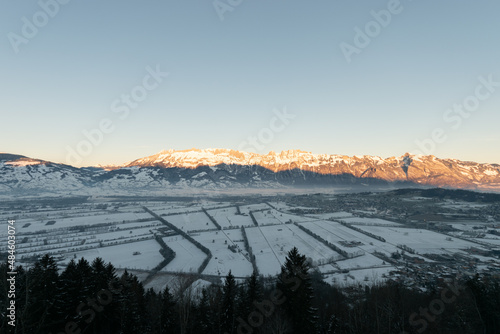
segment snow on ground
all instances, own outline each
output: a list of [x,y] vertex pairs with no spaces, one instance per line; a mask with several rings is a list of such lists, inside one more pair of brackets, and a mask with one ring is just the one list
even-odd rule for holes
[[254,251],[256,257],[257,265],[262,274],[267,275],[273,275],[279,272],[289,251],[294,247],[298,248],[299,252],[312,260],[314,264],[322,262],[337,260],[341,258],[339,254],[304,232],[294,225],[286,224],[287,225],[262,226],[246,229],[250,245]]
[[[90,226],[100,224],[114,224],[133,221],[144,218],[134,213],[130,212],[128,213],[113,213],[93,215],[89,214],[84,216],[77,216],[65,218],[43,219],[44,220],[30,218],[24,219],[24,218],[16,220],[16,225],[19,226],[19,232],[37,232],[41,230],[48,230],[72,227],[77,226]],[[45,225],[52,220],[56,222],[53,224]],[[30,223],[29,227],[23,227],[26,223]],[[148,218],[152,218],[149,214]]]
[[230,231],[215,231],[192,234],[193,238],[201,243],[212,252],[212,258],[203,273],[217,275],[226,276],[230,269],[235,276],[250,276],[252,272],[252,267],[250,262],[242,253],[242,244],[236,244],[237,247],[234,252],[227,247],[235,245],[231,238],[230,239],[231,234],[227,235],[226,233],[233,233],[238,238],[236,230],[232,230]]
[[272,206],[279,210],[289,210],[294,208],[296,208],[288,205],[284,202],[269,202]]
[[222,230],[221,232],[226,235],[226,237],[232,242],[230,243],[236,244],[243,252],[244,250],[244,242],[243,235],[240,229],[232,229],[230,230]]
[[[57,225],[57,220],[55,225],[36,224],[38,223],[31,224],[28,228],[23,228],[24,225],[17,225],[17,252],[23,256],[29,256],[35,254],[47,252],[54,254],[63,254],[68,252],[81,251],[91,248],[96,248],[118,244],[134,242],[152,238],[155,231],[164,225],[157,221],[153,221],[126,223],[115,222],[110,225],[101,226],[95,225],[78,225],[77,228],[56,228],[46,229],[46,227],[51,227]],[[8,245],[0,246],[0,251],[2,251]],[[32,230],[28,235],[24,232],[28,229]]]
[[220,208],[227,207],[232,205],[232,203],[226,202],[216,202],[204,200],[202,200],[200,204],[202,205],[202,207],[208,210],[209,209],[215,209]]
[[492,237],[491,235],[487,235],[487,237],[483,238],[474,238],[470,240],[472,240],[480,242],[485,242],[496,246],[500,246],[500,237]]
[[192,213],[165,217],[166,220],[185,232],[215,229],[217,228],[212,222],[207,215],[203,212],[195,212],[197,213]]
[[340,219],[343,221],[349,224],[358,225],[372,225],[391,226],[402,226],[402,224],[381,219],[377,218],[369,218],[353,217],[351,218],[346,218]]
[[380,259],[369,253],[365,253],[363,256],[347,259],[341,261],[337,261],[336,264],[340,269],[349,269],[347,270],[355,269],[359,269],[368,268],[376,266],[387,266],[382,259]]
[[172,248],[176,254],[175,258],[165,267],[161,271],[178,272],[196,272],[206,257],[206,254],[205,254],[191,242],[179,235],[169,237],[164,237],[163,239],[168,247]]
[[103,241],[116,240],[134,238],[142,236],[151,235],[152,233],[152,228],[148,227],[143,228],[136,228],[132,230],[123,230],[121,229],[116,231],[105,233],[101,233],[95,236],[95,242]]
[[491,226],[491,224],[478,222],[476,221],[472,221],[470,222],[451,223],[447,223],[447,225],[451,225],[454,228],[463,231],[470,231],[480,233],[482,229],[486,228]]
[[[91,263],[95,258],[100,257],[106,262],[111,262],[116,268],[124,268],[150,270],[156,266],[164,259],[159,252],[161,246],[153,239],[149,240],[114,246],[105,247],[77,252],[69,255],[63,262],[67,264],[74,257],[73,254],[77,254],[75,260],[83,257]],[[134,251],[141,253],[137,255],[133,255]]]
[[308,210],[312,209],[316,209],[318,208],[310,207],[294,206],[290,206],[284,202],[269,202],[272,206],[279,210],[288,211],[288,210],[299,209]]
[[66,207],[58,209],[49,207],[41,208],[36,210],[24,211],[19,210],[10,212],[9,215],[17,220],[25,218],[30,218],[42,220],[47,220],[64,218],[83,217],[90,217],[102,215],[125,214],[131,214],[136,219],[150,218],[151,216],[142,209],[142,207],[136,205],[126,206],[122,206],[118,203],[109,203],[105,206],[108,209],[96,208],[97,205],[84,205],[72,207]]
[[458,210],[461,209],[469,209],[474,208],[479,209],[489,205],[485,203],[474,203],[458,201],[450,200],[445,200],[444,202],[439,205],[445,208]]
[[240,212],[248,214],[250,212],[248,211],[262,210],[267,209],[271,209],[271,207],[265,203],[262,203],[258,204],[244,205],[240,206]]
[[[2,217],[16,217],[17,249],[20,258],[48,252],[62,256],[65,264],[76,255],[77,259],[83,256],[91,261],[98,256],[120,268],[136,269],[143,278],[149,273],[141,270],[151,270],[164,259],[159,252],[160,246],[153,238],[153,234],[165,226],[143,210],[141,205],[145,205],[182,230],[189,233],[211,251],[213,256],[202,274],[226,276],[230,269],[236,277],[250,276],[252,269],[239,227],[244,226],[260,272],[263,276],[278,274],[289,250],[295,245],[303,255],[311,259],[321,272],[327,274],[329,283],[334,279],[341,284],[367,284],[393,268],[372,254],[376,251],[389,255],[397,251],[402,252],[396,246],[401,244],[416,250],[418,254],[433,253],[453,253],[470,247],[483,248],[472,241],[500,245],[500,237],[487,234],[485,238],[464,240],[427,230],[407,228],[395,223],[381,219],[356,217],[346,211],[304,216],[282,212],[289,207],[283,203],[272,203],[275,209],[265,203],[240,206],[242,214],[238,215],[236,206],[229,206],[230,203],[202,200],[194,200],[190,202],[161,202],[107,203],[105,207],[92,204],[73,205],[59,209],[47,206],[28,211],[10,210],[2,212]],[[157,289],[175,285],[179,278],[174,272],[196,272],[207,256],[193,244],[179,235],[162,238],[176,252],[176,256],[147,286]],[[298,223],[355,257],[346,259],[290,222]],[[330,220],[330,218],[343,220],[363,230],[385,238],[386,243]],[[449,223],[462,231],[484,232],[473,228],[473,226],[488,226],[481,222],[460,222]],[[218,231],[207,215],[200,210],[203,206],[224,230]],[[259,224],[255,228],[248,211],[252,211]],[[0,237],[5,237],[7,229],[0,231]],[[485,257],[475,256],[484,261],[492,260]],[[338,273],[339,270],[349,270],[349,273]],[[0,251],[5,251],[6,247],[0,247]]]
[[[385,243],[361,233],[353,230],[338,223],[330,221],[316,221],[314,222],[309,222],[301,224],[303,226],[316,234],[321,236],[325,240],[334,244],[341,249],[354,256],[366,251],[370,253],[377,251],[389,254],[396,251],[396,249],[393,245]],[[344,242],[359,242],[362,244],[356,244],[351,247],[347,246]]]
[[207,210],[212,217],[214,217],[219,224],[220,224],[222,228],[228,228],[246,226],[254,226],[253,222],[249,215],[238,215],[236,207],[227,207],[229,208],[215,209]]
[[348,273],[342,273],[326,275],[324,279],[325,282],[338,286],[361,285],[366,286],[364,285],[370,286],[383,283],[387,280],[384,276],[389,274],[389,272],[395,270],[395,268],[391,266],[380,268],[373,268],[367,269],[353,270]]
[[196,212],[201,211],[201,207],[200,205],[194,206],[187,205],[183,206],[177,206],[179,205],[171,206],[172,205],[153,207],[155,206],[146,205],[148,208],[157,214],[162,216],[163,215],[173,215],[187,213],[192,212]]
[[336,263],[329,263],[325,264],[314,267],[314,269],[316,269],[320,272],[325,274],[326,273],[330,273],[338,271],[339,269]]
[[140,205],[146,206],[152,210],[163,210],[176,209],[180,209],[185,208],[192,205],[194,203],[186,202],[151,202],[145,201],[147,202],[140,202]]
[[341,212],[337,212],[318,214],[310,214],[306,215],[308,216],[324,220],[327,220],[331,218],[336,219],[342,219],[354,217],[352,213],[340,211]]
[[292,214],[281,212],[279,212],[275,210],[271,210],[271,212],[276,218],[282,222],[292,222],[292,223],[296,222],[301,223],[299,222],[313,221],[317,220],[316,218],[305,216]]
[[[313,237],[301,230],[298,226],[287,224],[281,233],[273,233],[267,234],[269,229],[273,228],[276,232],[276,228],[272,227],[266,228],[264,232],[273,246],[275,247],[276,251],[279,246],[280,250],[289,247],[289,240],[292,240],[293,246],[297,247],[300,253],[311,259],[314,265],[323,262],[330,262],[334,260],[338,260],[342,258],[339,254]],[[286,253],[281,255],[287,256]],[[271,238],[276,238],[273,240],[269,239]]]
[[155,220],[153,221],[139,222],[121,223],[117,224],[114,226],[110,227],[110,230],[115,230],[113,229],[120,230],[131,229],[148,227],[154,229],[160,227],[164,227],[165,225],[159,221]]
[[75,207],[67,207],[59,209],[56,209],[48,207],[41,207],[35,210],[6,210],[0,213],[0,217],[10,218],[18,220],[24,218],[47,219],[45,218],[57,217],[57,218],[90,214],[95,215],[102,214],[106,214],[110,213],[104,210],[95,209],[89,205],[85,206]]
[[430,253],[439,254],[449,254],[471,247],[481,247],[474,243],[451,237],[446,235],[423,229],[397,228],[388,227],[388,228],[373,226],[360,226],[361,229],[372,233],[381,236],[386,239],[388,243],[395,245],[401,244],[413,249],[420,254]]
[[[73,249],[94,248],[129,242],[135,242],[139,239],[148,239],[152,238],[152,229],[147,228],[138,228],[131,230],[124,230],[101,233],[94,233],[90,232],[82,233],[64,233],[53,235],[46,235],[43,237],[31,237],[22,238],[18,245],[17,250],[19,254],[28,255],[31,253],[39,253],[44,251],[61,253],[62,251],[69,252]],[[0,246],[0,250],[4,248]]]
[[226,228],[232,228],[233,226],[229,217],[236,215],[236,207],[230,207],[228,208],[207,210],[207,211],[217,222],[223,229]]
[[282,264],[283,259],[279,259],[265,237],[260,228],[257,227],[245,228],[248,239],[250,247],[251,247],[256,258],[256,262],[260,273],[264,275],[274,275],[279,272]]
[[275,217],[270,208],[270,210],[263,211],[253,212],[253,214],[259,225],[273,225],[282,224],[282,221],[281,221]]

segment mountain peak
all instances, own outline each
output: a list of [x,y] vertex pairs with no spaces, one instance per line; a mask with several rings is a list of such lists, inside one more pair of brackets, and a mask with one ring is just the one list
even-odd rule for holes
[[49,162],[42,160],[38,159],[34,159],[21,155],[5,153],[0,153],[0,163],[3,163],[7,165],[20,166],[36,165],[45,164],[49,163]]
[[6,153],[0,153],[0,161],[12,161],[24,158],[28,158],[26,156],[14,154]]
[[0,154],[0,190],[21,189],[70,189],[85,188],[95,184],[112,189],[142,187],[165,187],[169,189],[181,187],[206,187],[210,189],[240,187],[271,187],[303,185],[314,185],[331,186],[337,184],[386,184],[396,182],[406,182],[422,185],[500,191],[500,165],[461,161],[454,159],[440,159],[432,155],[422,156],[406,153],[402,156],[385,158],[367,155],[350,156],[329,154],[319,154],[298,150],[288,150],[277,153],[273,151],[263,154],[219,148],[206,148],[208,149],[164,150],[153,155],[141,158],[120,166],[99,166],[99,168],[76,168],[66,165],[51,163],[14,154]]
[[127,167],[137,166],[142,167],[181,168],[193,169],[204,166],[213,167],[219,165],[258,166],[274,172],[290,171],[295,169],[325,175],[350,175],[360,178],[371,178],[389,181],[409,181],[424,184],[443,186],[476,188],[484,183],[500,188],[500,170],[497,165],[485,164],[475,164],[477,169],[472,168],[470,163],[447,159],[440,159],[432,155],[425,156],[406,153],[399,157],[382,158],[378,156],[362,155],[351,156],[326,154],[319,154],[298,150],[288,150],[280,152],[271,151],[266,154],[262,154],[218,148],[205,149],[173,150],[163,151],[155,155],[139,159],[125,165]]

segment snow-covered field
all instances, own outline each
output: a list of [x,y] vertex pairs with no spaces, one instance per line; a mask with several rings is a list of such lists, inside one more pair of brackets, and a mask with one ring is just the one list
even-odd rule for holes
[[353,214],[348,212],[346,212],[340,211],[342,212],[337,212],[321,214],[308,214],[308,216],[313,217],[320,219],[327,220],[331,218],[334,219],[342,219],[349,218],[353,217]]
[[342,258],[339,254],[307,234],[294,225],[290,224],[282,224],[284,225],[267,226],[263,226],[248,228],[246,230],[250,245],[256,258],[257,265],[261,273],[265,275],[273,275],[279,272],[282,264],[284,263],[288,252],[295,246],[303,254],[315,263],[331,261]]
[[282,224],[282,221],[277,218],[273,213],[271,209],[268,210],[255,212],[252,213],[260,226],[265,225],[273,225]]
[[206,255],[192,243],[186,239],[179,235],[169,237],[164,237],[163,239],[168,247],[170,247],[176,254],[175,258],[165,267],[161,271],[178,272],[191,272],[195,273],[198,269],[206,257]]
[[[394,246],[370,237],[366,235],[348,228],[338,223],[330,221],[317,221],[313,222],[308,222],[301,224],[303,226],[314,233],[321,236],[325,240],[334,244],[341,249],[354,256],[364,252],[375,252],[373,251],[385,252],[388,254],[397,250]],[[346,244],[351,242],[358,242],[358,244],[349,244],[346,247]]]
[[[92,249],[80,252],[76,252],[68,255],[74,255],[66,258],[62,263],[68,263],[73,257],[76,260],[83,257],[90,262],[94,260],[95,258],[100,257],[106,262],[111,262],[116,268],[124,268],[150,270],[159,264],[163,259],[162,255],[159,253],[160,245],[154,240],[148,240],[127,244]],[[133,254],[137,251],[139,254],[135,255]]]
[[182,214],[192,212],[196,212],[201,211],[201,207],[200,205],[194,206],[168,205],[154,206],[147,205],[149,209],[150,209],[159,215],[171,215]]
[[215,209],[207,210],[210,215],[212,215],[221,226],[223,228],[229,228],[245,226],[254,226],[254,225],[249,215],[245,214],[246,215],[238,215],[237,212],[236,206],[225,208],[219,209]]
[[420,254],[432,253],[435,254],[448,254],[463,250],[470,247],[477,247],[477,244],[431,231],[423,229],[395,228],[390,227],[386,228],[374,226],[360,226],[361,229],[383,237],[390,243],[394,245],[404,245],[413,249]]
[[482,243],[486,243],[498,246],[500,246],[500,237],[496,237],[489,235],[487,237],[483,238],[473,238],[472,240]]
[[451,223],[447,224],[458,230],[465,231],[478,232],[480,234],[481,230],[485,229],[490,226],[489,224],[485,223],[480,223],[476,221],[474,222],[469,222]]
[[[242,238],[240,230],[231,230],[229,231],[215,231],[196,234],[192,235],[194,239],[200,242],[212,252],[212,258],[203,273],[206,274],[219,275],[226,276],[230,269],[233,275],[238,276],[250,276],[252,272],[252,267],[250,262],[242,253],[242,244],[233,242],[230,236],[234,235],[236,241]],[[231,251],[228,247],[236,244],[235,252]]]
[[386,277],[389,272],[394,270],[395,268],[391,266],[385,266],[387,267],[352,270],[348,273],[344,273],[330,274],[325,276],[324,280],[329,283],[341,286],[359,285],[360,284],[364,286],[370,286],[383,283],[388,279]]
[[353,217],[351,218],[342,218],[341,220],[349,224],[358,225],[365,225],[392,226],[402,226],[402,225],[398,223],[385,220],[376,218],[369,218]]
[[165,217],[166,220],[185,232],[205,230],[215,229],[217,228],[212,222],[207,215],[203,212],[195,212],[197,213],[192,213],[180,215],[177,215]]
[[278,257],[262,232],[261,228],[255,227],[250,228],[246,228],[246,233],[248,238],[249,244],[256,258],[257,267],[258,267],[261,274],[266,275],[273,275],[279,271],[281,267],[283,260],[282,258]]
[[[121,269],[135,270],[143,279],[149,276],[152,269],[165,260],[160,252],[161,246],[154,238],[159,235],[176,254],[175,258],[157,274],[149,278],[147,286],[161,289],[182,277],[181,273],[197,273],[207,256],[198,246],[173,230],[144,210],[145,206],[210,250],[213,256],[201,274],[201,279],[216,280],[224,277],[231,270],[236,277],[242,278],[251,275],[253,267],[245,247],[243,235],[240,228],[244,226],[260,275],[274,275],[279,273],[291,248],[297,247],[325,277],[325,281],[349,284],[373,284],[385,279],[383,275],[394,269],[391,261],[384,262],[396,252],[402,253],[401,245],[417,251],[410,256],[419,258],[427,263],[433,262],[432,257],[424,258],[424,254],[452,254],[457,252],[467,254],[464,250],[472,247],[486,251],[500,244],[500,238],[473,227],[482,226],[481,222],[462,222],[450,224],[461,231],[456,236],[467,237],[464,233],[478,232],[485,234],[485,239],[470,234],[469,241],[424,229],[413,228],[382,219],[357,217],[354,213],[340,211],[319,214],[297,215],[289,213],[295,208],[281,202],[259,203],[238,206],[242,213],[238,214],[237,203],[197,199],[185,202],[147,201],[132,202],[86,203],[58,207],[42,206],[25,210],[21,208],[7,208],[0,213],[0,219],[15,218],[17,261],[28,267],[42,254],[48,253],[55,256],[60,263],[66,264],[72,259],[84,257],[89,261],[99,257]],[[333,250],[315,237],[300,229],[299,225],[338,248],[339,252]],[[473,256],[485,262],[497,261],[480,252]],[[0,230],[0,238],[7,238],[7,228]],[[361,232],[366,232],[384,238],[384,242]],[[7,252],[7,244],[0,245],[0,254]],[[351,229],[331,219],[342,221],[352,225]],[[250,211],[256,219],[258,226],[251,220]],[[221,230],[209,217],[214,217]]]
[[[138,214],[133,212],[119,213],[105,212],[96,214],[85,213],[84,215],[68,217],[64,217],[54,218],[56,217],[42,219],[38,218],[26,218],[16,219],[16,222],[22,232],[38,232],[41,230],[48,230],[73,227],[78,226],[89,226],[103,224],[114,224],[139,220],[140,219],[153,218],[144,213]],[[26,227],[22,227],[29,222],[30,225]],[[55,223],[48,223],[52,221]]]
[[259,203],[261,204],[242,205],[240,208],[241,213],[245,213],[248,214],[250,210],[251,211],[262,210],[271,209],[271,208],[268,204],[264,203]]
[[384,261],[380,259],[369,253],[366,253],[362,256],[361,256],[336,262],[336,265],[341,269],[358,269],[374,267],[385,266]]

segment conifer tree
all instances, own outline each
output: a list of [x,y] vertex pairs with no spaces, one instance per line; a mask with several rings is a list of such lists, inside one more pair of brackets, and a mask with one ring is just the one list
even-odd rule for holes
[[209,293],[207,289],[203,288],[201,292],[201,296],[199,301],[195,308],[195,312],[196,316],[195,323],[193,328],[193,332],[198,333],[207,333],[207,334],[211,333],[211,329],[213,326],[212,320],[210,314],[211,311],[209,301]]
[[313,333],[315,326],[315,319],[314,310],[312,307],[312,300],[314,295],[311,283],[311,279],[309,274],[310,266],[304,255],[299,254],[298,248],[294,247],[289,253],[278,277],[277,285],[277,289],[281,291],[286,301],[280,306],[283,309],[287,319],[290,322],[293,333],[299,334],[304,333]]
[[[76,310],[77,306],[83,301],[79,284],[80,278],[80,274],[77,269],[76,263],[72,258],[60,276],[60,283],[56,290],[57,297],[56,299],[55,308],[58,316],[64,324],[71,321],[78,323],[81,321],[81,317],[77,315]],[[63,327],[59,329],[59,331],[63,330]]]
[[223,288],[222,312],[221,316],[222,326],[222,332],[231,334],[235,332],[235,317],[236,303],[235,301],[237,293],[237,288],[235,279],[230,270],[227,276],[226,275],[225,282]]
[[61,324],[60,320],[57,316],[57,311],[55,307],[56,294],[57,288],[60,285],[57,265],[53,257],[45,255],[35,263],[34,267],[29,270],[27,280],[27,301],[25,309],[25,322],[24,327],[26,332],[30,333],[47,332],[55,331]]
[[167,286],[160,295],[161,305],[161,309],[160,322],[162,333],[173,333],[178,331],[178,327],[177,322],[178,317],[175,311],[176,305],[174,298],[170,291],[169,287]]
[[132,275],[125,271],[121,278],[123,285],[123,289],[120,294],[119,300],[120,306],[119,314],[121,333],[126,334],[134,334],[143,332],[144,326],[144,309],[145,305],[144,292],[144,288],[135,275]]

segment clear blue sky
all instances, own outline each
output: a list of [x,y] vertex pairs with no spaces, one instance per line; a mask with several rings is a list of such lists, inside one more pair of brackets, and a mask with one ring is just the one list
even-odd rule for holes
[[[70,1],[60,7],[53,17],[42,13],[39,2],[4,0],[0,17],[0,72],[1,110],[0,152],[16,153],[52,161],[67,162],[68,148],[76,149],[86,138],[82,132],[98,128],[102,119],[110,119],[113,130],[100,136],[77,165],[122,163],[166,149],[208,148],[215,147],[238,149],[242,147],[260,153],[293,149],[332,154],[394,156],[419,150],[415,140],[429,139],[436,128],[441,128],[446,141],[427,145],[428,151],[438,157],[500,163],[500,87],[496,87],[466,118],[454,112],[448,115],[448,122],[443,119],[447,109],[465,101],[472,102],[480,76],[500,82],[499,1],[457,1],[403,0],[387,25],[372,33],[371,42],[347,61],[340,46],[342,42],[355,46],[355,26],[365,31],[365,25],[374,19],[371,12],[387,9],[389,1],[273,1],[243,1],[220,17],[211,1]],[[154,69],[158,66],[169,75],[124,117],[122,94],[138,93],[149,68]],[[296,117],[286,125],[273,121],[274,109],[284,109]],[[260,135],[266,139],[255,145],[241,145],[247,138]],[[41,26],[35,34],[27,28],[24,18]],[[269,130],[271,123],[275,126],[271,141]],[[483,96],[489,91],[483,87],[478,89]]]

